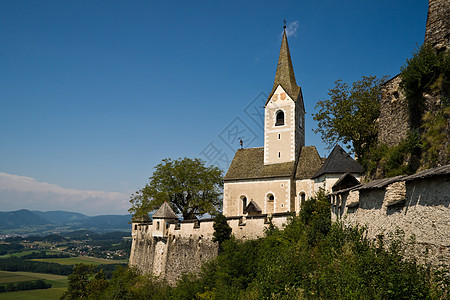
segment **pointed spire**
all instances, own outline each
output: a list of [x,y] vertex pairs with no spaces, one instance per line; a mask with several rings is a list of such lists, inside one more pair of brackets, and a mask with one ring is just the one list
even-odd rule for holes
[[160,207],[152,216],[153,219],[157,218],[162,219],[178,219],[178,217],[174,212],[170,206],[167,202],[164,202]]
[[282,87],[295,102],[298,98],[300,89],[296,82],[294,71],[291,59],[287,37],[285,25],[284,27],[279,57],[275,78],[273,88],[269,96],[268,102],[272,96],[278,86],[281,85]]

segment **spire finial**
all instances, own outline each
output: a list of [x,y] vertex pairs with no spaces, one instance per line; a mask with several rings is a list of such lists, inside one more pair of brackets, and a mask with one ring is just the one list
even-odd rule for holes
[[284,26],[283,27],[285,31],[286,28],[286,21],[287,20],[283,19]]

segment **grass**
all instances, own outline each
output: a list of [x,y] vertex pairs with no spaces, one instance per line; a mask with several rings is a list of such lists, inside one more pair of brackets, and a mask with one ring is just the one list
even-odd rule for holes
[[36,261],[46,262],[50,262],[57,263],[63,265],[72,265],[81,263],[88,264],[98,265],[103,264],[125,264],[129,261],[125,260],[114,260],[98,258],[82,256],[78,256],[80,257],[59,258],[37,259],[32,259]]
[[67,276],[40,273],[22,272],[14,272],[0,271],[0,283],[20,282],[21,281],[37,280],[41,279],[48,283],[52,284],[52,288],[46,289],[1,293],[0,298],[9,300],[10,299],[59,299],[66,289],[67,287]]

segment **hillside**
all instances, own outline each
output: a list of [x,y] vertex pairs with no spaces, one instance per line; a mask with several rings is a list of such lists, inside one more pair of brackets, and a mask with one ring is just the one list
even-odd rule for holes
[[130,230],[131,215],[111,215],[89,216],[79,213],[63,211],[49,211],[45,212],[39,211],[32,211],[23,209],[18,211],[0,212],[0,234],[42,234],[54,232],[63,232],[86,229],[95,232],[124,231]]

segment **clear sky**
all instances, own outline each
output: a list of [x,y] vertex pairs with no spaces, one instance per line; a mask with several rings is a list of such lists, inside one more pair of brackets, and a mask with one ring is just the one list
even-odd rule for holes
[[226,169],[238,146],[237,139],[244,138],[244,147],[263,146],[263,133],[258,113],[272,87],[280,48],[283,19],[287,20],[289,45],[297,82],[302,87],[306,110],[306,145],[316,145],[321,155],[326,156],[329,151],[312,130],[316,125],[311,116],[316,100],[324,99],[337,78],[351,83],[364,75],[396,75],[414,48],[423,43],[428,5],[427,0],[366,0],[240,1],[14,1],[0,0],[0,210],[32,209],[77,211],[88,215],[128,213],[130,194],[145,185],[155,166],[164,158],[197,157]]

